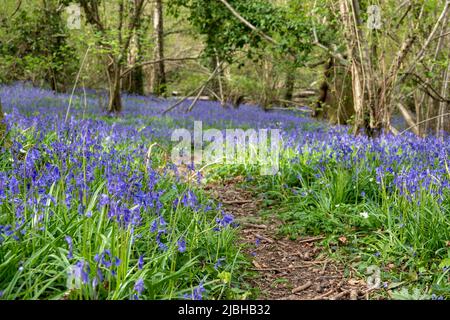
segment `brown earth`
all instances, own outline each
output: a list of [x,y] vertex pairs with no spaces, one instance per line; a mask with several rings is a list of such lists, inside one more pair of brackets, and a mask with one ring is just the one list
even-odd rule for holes
[[257,276],[249,279],[250,284],[259,292],[258,299],[283,300],[349,300],[368,299],[369,292],[365,281],[353,277],[353,273],[349,267],[348,276],[344,276],[345,265],[329,259],[323,249],[316,244],[325,237],[312,237],[293,240],[277,237],[277,231],[282,222],[274,216],[260,217],[261,198],[240,186],[243,180],[240,176],[234,179],[213,183],[209,183],[205,188],[208,193],[223,205],[225,211],[234,215],[239,225],[240,241],[243,245],[246,253],[251,259]]

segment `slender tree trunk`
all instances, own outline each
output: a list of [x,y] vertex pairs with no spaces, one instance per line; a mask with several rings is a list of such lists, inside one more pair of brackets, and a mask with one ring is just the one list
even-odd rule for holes
[[6,130],[6,126],[3,122],[4,118],[4,112],[3,114],[1,99],[0,100],[0,147],[1,147]]
[[155,43],[154,60],[160,61],[154,65],[153,72],[153,93],[156,95],[164,95],[166,92],[166,79],[164,57],[164,36],[163,13],[163,6],[161,0],[156,0],[154,3],[153,14],[154,30],[156,42]]
[[[123,89],[130,93],[141,95],[145,94],[144,93],[144,74],[142,66],[138,65],[133,68],[126,76],[122,81],[122,85]],[[135,30],[130,30],[133,34],[130,44],[128,55],[128,65],[133,66],[140,62],[141,56],[141,38],[140,34],[141,28],[141,19],[139,18],[135,28]],[[136,2],[132,8],[132,14],[136,14],[134,12],[137,8],[137,0],[133,0]]]
[[121,70],[120,63],[114,62],[108,67],[109,93],[109,98],[108,109],[109,113],[113,113],[117,114],[122,111],[121,88]]
[[[223,72],[222,67],[221,69],[217,71],[215,76],[214,77],[210,82],[209,87],[215,94],[211,94],[210,99],[213,100],[217,100],[217,97],[219,97],[223,100],[224,100],[223,96],[223,92],[224,90],[222,81],[223,77]],[[218,67],[220,66],[220,62],[219,58],[217,54],[214,54],[214,55],[210,57],[210,71],[211,73],[215,72]]]
[[[449,124],[450,122],[450,116],[444,114],[448,113],[448,103],[442,100],[439,104],[439,108],[438,115],[440,116],[438,120],[437,131],[437,135],[442,135],[443,130],[449,130],[450,126]],[[445,98],[449,97],[448,90],[449,92],[449,87],[448,85],[450,81],[450,64],[449,64],[444,72],[442,79],[443,79],[441,89],[441,96]],[[447,119],[447,121],[444,120]]]
[[324,78],[319,88],[319,95],[315,106],[313,112],[312,116],[315,117],[326,117],[325,110],[324,110],[328,95],[329,91],[329,84],[331,73],[334,63],[333,58],[330,58],[327,64],[326,65],[324,72]]
[[[359,2],[356,0],[340,0],[340,9],[341,15],[345,29],[345,34],[347,45],[348,56],[351,64],[350,67],[352,78],[352,86],[353,100],[355,112],[354,129],[354,133],[359,133],[365,129],[367,131],[369,128],[369,119],[375,115],[370,111],[371,107],[370,94],[369,90],[371,87],[368,71],[362,32],[360,31]],[[370,135],[372,132],[366,132]]]
[[284,99],[288,101],[292,101],[295,85],[295,79],[296,81],[295,74],[295,68],[289,68],[289,69],[287,72],[285,82],[285,86]]

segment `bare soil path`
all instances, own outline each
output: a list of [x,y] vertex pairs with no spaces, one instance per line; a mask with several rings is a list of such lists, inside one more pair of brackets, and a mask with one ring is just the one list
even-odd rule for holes
[[243,178],[237,177],[233,179],[209,184],[205,188],[208,193],[223,205],[225,211],[234,215],[240,226],[240,241],[244,245],[246,254],[252,259],[253,271],[257,272],[257,276],[249,280],[252,286],[260,292],[258,299],[289,300],[317,300],[330,299],[335,300],[350,299],[355,300],[368,298],[367,286],[363,280],[353,278],[351,270],[348,277],[344,276],[345,266],[330,260],[320,247],[315,244],[324,237],[312,237],[294,240],[277,237],[277,230],[282,222],[274,216],[264,218],[259,215],[261,199],[250,191],[242,187]]

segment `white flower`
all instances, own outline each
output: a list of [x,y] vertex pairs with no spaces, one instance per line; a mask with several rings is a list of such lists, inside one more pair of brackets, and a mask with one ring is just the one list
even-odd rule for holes
[[365,212],[361,212],[360,215],[362,217],[365,219],[367,219],[369,215],[368,213],[364,211]]

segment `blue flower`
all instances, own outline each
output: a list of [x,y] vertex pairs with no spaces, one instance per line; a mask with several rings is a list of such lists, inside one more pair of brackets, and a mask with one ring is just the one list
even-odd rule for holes
[[186,250],[186,241],[184,239],[180,239],[177,243],[178,247],[178,251],[181,253],[185,252]]
[[90,268],[88,262],[83,261],[85,260],[80,260],[73,266],[72,270],[72,274],[74,278],[76,281],[80,281],[84,284],[88,283],[89,282],[89,278]]
[[214,267],[215,270],[218,270],[222,265],[222,263],[227,259],[223,258],[219,258],[215,264]]
[[143,292],[145,288],[144,286],[144,282],[142,278],[139,278],[136,282],[134,286],[134,290],[136,291],[138,296],[140,296]]
[[203,280],[199,285],[198,287],[194,288],[192,293],[191,295],[187,294],[184,295],[185,300],[186,299],[197,300],[203,300],[203,293],[207,291],[206,290],[203,286]]
[[214,230],[218,231],[221,229],[219,228],[224,228],[230,225],[234,222],[234,216],[230,214],[222,214],[222,218],[216,218],[216,223],[217,223],[219,227],[215,228]]
[[143,269],[144,263],[144,256],[142,255],[140,255],[138,261],[138,269],[141,270]]
[[66,236],[65,239],[66,243],[67,242],[69,249],[69,251],[67,257],[68,259],[72,259],[73,257],[73,242],[71,237],[70,236]]
[[157,231],[158,225],[158,224],[157,220],[154,220],[151,225],[150,231],[153,233]]

